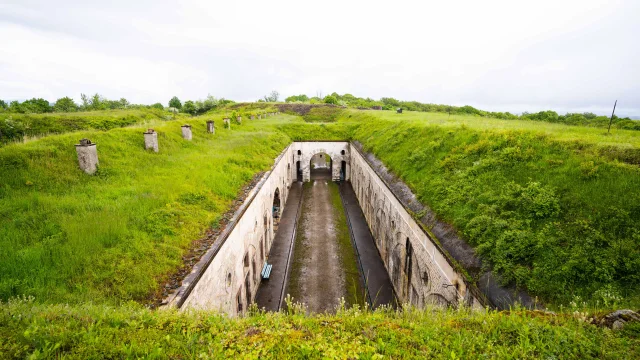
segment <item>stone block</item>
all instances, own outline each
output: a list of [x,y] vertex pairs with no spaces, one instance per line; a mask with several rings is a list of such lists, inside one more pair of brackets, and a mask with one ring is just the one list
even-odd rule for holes
[[182,135],[185,140],[192,140],[192,132],[191,125],[184,125],[181,127],[182,131]]

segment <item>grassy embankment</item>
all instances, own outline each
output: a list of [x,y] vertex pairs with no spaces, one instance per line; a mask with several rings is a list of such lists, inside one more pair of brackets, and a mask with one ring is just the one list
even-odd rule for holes
[[374,153],[395,173],[411,186],[421,202],[428,205],[441,217],[455,226],[507,281],[514,283],[555,304],[566,304],[573,300],[587,299],[600,306],[611,306],[615,301],[639,306],[640,271],[640,168],[611,158],[621,153],[637,159],[640,153],[640,135],[632,131],[616,130],[609,136],[601,129],[526,121],[500,120],[440,114],[377,112],[347,112],[339,121],[359,124],[352,137],[362,142],[367,150]]
[[0,113],[0,146],[7,143],[14,142],[32,141],[39,138],[53,134],[58,134],[82,130],[106,130],[139,124],[147,124],[147,126],[154,126],[158,123],[172,119],[185,119],[186,115],[180,114],[174,115],[166,111],[155,109],[133,109],[131,110],[111,110],[65,113],[28,114],[10,113]]
[[[179,122],[158,123],[154,126],[159,135],[159,154],[144,150],[141,126],[99,131],[86,131],[50,136],[24,144],[11,144],[0,149],[0,301],[22,295],[34,296],[39,302],[118,302],[128,300],[142,300],[159,288],[165,276],[181,264],[181,256],[192,241],[202,236],[204,230],[217,224],[219,218],[228,208],[240,189],[255,173],[270,168],[275,157],[290,141],[285,135],[249,124],[235,125],[233,131],[224,131],[220,120],[216,135],[205,133],[205,119],[191,119],[194,135],[193,142],[182,140]],[[78,169],[74,145],[83,136],[97,143],[100,165],[97,176],[87,176]]]
[[[479,313],[431,311],[371,313],[354,310],[333,315],[262,314],[228,320],[208,313],[183,314],[146,310],[139,305],[111,306],[129,299],[141,300],[157,289],[163,276],[178,268],[182,251],[224,212],[242,185],[256,172],[267,168],[290,139],[358,139],[410,184],[421,200],[458,228],[502,273],[539,294],[561,304],[576,295],[601,300],[600,307],[613,307],[615,292],[633,301],[633,289],[638,289],[638,167],[614,161],[601,151],[602,145],[637,150],[637,138],[598,135],[602,130],[573,127],[574,136],[541,130],[565,126],[536,123],[534,128],[500,129],[504,122],[453,117],[446,123],[436,114],[348,113],[331,124],[307,124],[298,119],[282,116],[235,126],[233,131],[224,132],[219,121],[217,135],[204,134],[205,117],[189,120],[194,126],[194,142],[182,141],[177,121],[154,125],[160,135],[160,154],[143,151],[141,126],[107,131],[86,131],[48,137],[24,144],[9,145],[0,150],[0,300],[23,294],[36,296],[35,302],[14,302],[0,304],[0,357],[68,357],[72,358],[146,356],[169,357],[224,356],[273,357],[387,357],[638,358],[640,330],[636,324],[615,332],[589,325],[565,314],[543,317],[527,313]],[[101,164],[97,177],[85,176],[77,167],[73,145],[81,136],[97,141]]]
[[621,331],[613,331],[588,324],[570,316],[555,316],[522,311],[502,312],[476,312],[432,309],[420,310],[405,309],[397,311],[379,310],[373,312],[356,309],[341,311],[334,315],[306,315],[297,308],[290,314],[255,314],[245,317],[233,319],[205,312],[179,313],[172,311],[155,311],[132,305],[117,307],[89,305],[76,306],[60,305],[43,306],[27,302],[15,302],[0,306],[0,355],[4,358],[61,358],[76,359],[99,358],[275,358],[369,358],[417,358],[460,359],[483,358],[518,359],[548,358],[611,359],[637,359],[640,355],[640,325],[631,324]]

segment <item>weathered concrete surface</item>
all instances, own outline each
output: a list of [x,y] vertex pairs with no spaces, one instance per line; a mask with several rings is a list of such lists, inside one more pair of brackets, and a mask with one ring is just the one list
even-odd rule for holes
[[293,143],[293,164],[299,161],[302,171],[303,177],[303,181],[307,182],[311,180],[310,175],[311,166],[310,165],[313,156],[321,153],[329,155],[333,161],[332,176],[332,180],[340,180],[340,169],[342,161],[346,162],[346,181],[350,173],[350,145],[348,142],[330,141],[317,141],[315,142],[297,142]]
[[148,131],[143,133],[144,138],[145,148],[147,150],[151,149],[155,152],[159,152],[158,141],[158,135],[153,129],[149,129]]
[[302,212],[298,227],[298,233],[296,237],[295,254],[293,261],[294,272],[289,281],[286,292],[294,297],[294,301],[304,303],[307,307],[308,311],[318,313],[335,311],[340,304],[341,298],[347,298],[348,294],[345,270],[342,263],[340,249],[337,243],[336,218],[329,187],[329,180],[314,180],[310,186],[304,186]]
[[182,137],[186,140],[192,140],[192,130],[190,125],[184,125],[181,127]]
[[364,277],[369,303],[375,308],[381,305],[388,305],[395,306],[396,303],[390,278],[383,261],[379,253],[374,240],[350,182],[345,182],[340,185],[340,192],[352,236],[357,253],[360,270]]
[[270,311],[279,311],[282,305],[284,289],[287,280],[296,232],[296,227],[302,201],[302,183],[296,182],[291,186],[288,199],[281,217],[278,228],[274,238],[272,247],[267,259],[267,263],[273,265],[269,280],[262,280],[256,296],[255,301],[260,309],[264,309]]
[[273,207],[275,192],[279,193],[281,204],[287,202],[293,170],[289,161],[292,157],[292,147],[288,146],[276,159],[273,166],[249,193],[246,199],[230,220],[228,225],[204,256],[197,263],[190,274],[184,279],[180,288],[167,299],[168,305],[178,307],[182,309],[193,308],[216,310],[229,315],[235,315],[246,310],[254,298],[261,280],[260,273],[267,254],[271,249],[274,231],[274,212]]
[[95,173],[99,164],[96,144],[91,143],[91,141],[87,139],[82,139],[79,144],[75,145],[79,165],[80,169],[86,173],[91,175]]

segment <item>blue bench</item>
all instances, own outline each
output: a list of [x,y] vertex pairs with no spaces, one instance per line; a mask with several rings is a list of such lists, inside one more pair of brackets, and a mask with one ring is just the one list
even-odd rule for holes
[[270,264],[265,263],[262,270],[261,275],[263,279],[269,279],[270,274],[272,269],[272,265]]

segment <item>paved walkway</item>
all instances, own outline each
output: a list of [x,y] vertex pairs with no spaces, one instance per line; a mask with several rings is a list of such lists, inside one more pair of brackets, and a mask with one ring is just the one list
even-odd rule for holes
[[262,280],[256,296],[255,301],[260,309],[264,308],[269,311],[279,311],[283,301],[283,290],[287,281],[292,252],[292,248],[296,232],[296,227],[302,200],[302,182],[294,182],[291,186],[288,199],[283,211],[279,224],[267,261],[268,263],[273,265],[269,280]]
[[368,226],[362,211],[350,182],[343,182],[340,186],[340,191],[344,207],[347,214],[347,219],[356,247],[361,269],[365,279],[370,302],[374,308],[380,305],[391,305],[395,306],[395,297],[390,279]]
[[[286,292],[290,294],[296,302],[304,303],[310,313],[334,312],[339,305],[342,297],[348,300],[347,275],[342,252],[344,249],[339,245],[338,230],[338,209],[334,208],[330,186],[335,186],[330,179],[330,170],[318,172],[319,177],[314,176],[313,170],[311,183],[305,184],[303,192],[303,204],[296,239],[292,269]],[[353,254],[354,249],[349,243],[349,239],[342,237],[347,243],[347,250]],[[356,277],[359,282],[359,276],[356,269]]]

